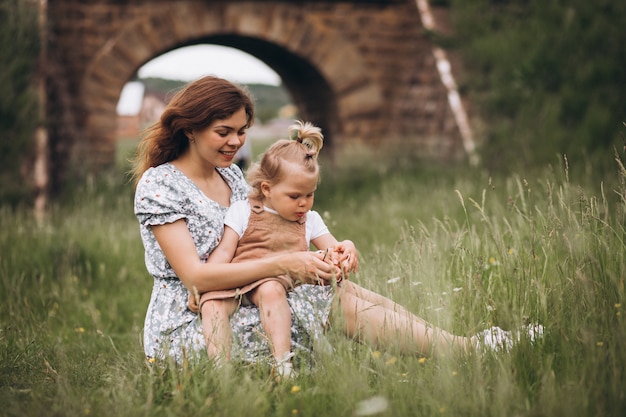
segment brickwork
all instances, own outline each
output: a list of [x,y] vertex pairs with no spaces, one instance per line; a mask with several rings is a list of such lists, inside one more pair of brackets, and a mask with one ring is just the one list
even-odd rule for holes
[[375,147],[394,142],[406,143],[426,157],[455,161],[464,156],[460,135],[449,107],[445,88],[439,78],[429,42],[414,1],[261,1],[65,0],[48,2],[49,42],[49,117],[54,159],[61,170],[97,171],[113,162],[116,119],[116,104],[123,87],[143,64],[169,50],[196,43],[218,44],[237,48],[262,60],[280,75],[300,111],[300,116],[318,124],[325,130],[329,147],[337,149],[348,143],[359,142]]

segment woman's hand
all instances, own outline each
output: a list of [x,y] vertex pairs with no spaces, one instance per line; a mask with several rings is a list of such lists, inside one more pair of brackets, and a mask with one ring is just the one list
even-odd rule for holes
[[324,253],[320,253],[307,251],[302,251],[276,256],[281,258],[279,261],[286,273],[292,277],[308,284],[328,285],[340,275],[341,271],[335,266],[323,260]]

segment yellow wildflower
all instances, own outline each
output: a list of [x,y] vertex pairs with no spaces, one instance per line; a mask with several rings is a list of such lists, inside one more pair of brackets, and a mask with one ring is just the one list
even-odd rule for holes
[[291,393],[295,394],[301,391],[301,387],[298,385],[293,385],[291,389]]

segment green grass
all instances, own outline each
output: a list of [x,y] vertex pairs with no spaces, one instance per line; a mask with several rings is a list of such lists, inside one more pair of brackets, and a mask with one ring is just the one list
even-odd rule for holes
[[143,264],[143,250],[132,208],[132,188],[121,174],[86,184],[59,203],[39,225],[30,212],[0,207],[0,416],[160,416],[183,415],[252,416],[354,416],[375,397],[384,405],[378,416],[470,416],[622,416],[626,411],[626,327],[624,323],[624,279],[626,275],[626,176],[617,164],[614,177],[591,178],[573,168],[550,168],[499,179],[477,172],[402,164],[386,167],[366,161],[363,166],[378,166],[376,170],[344,165],[326,171],[317,194],[316,206],[338,238],[352,238],[361,252],[361,272],[352,279],[401,303],[433,323],[467,336],[493,324],[511,329],[530,320],[545,324],[546,336],[534,346],[524,341],[509,353],[437,359],[400,355],[394,347],[376,350],[349,340],[333,329],[327,335],[336,349],[332,355],[319,354],[313,372],[288,383],[275,384],[265,368],[238,366],[218,371],[208,363],[180,369],[169,365],[146,367],[141,346],[141,331],[152,284]]

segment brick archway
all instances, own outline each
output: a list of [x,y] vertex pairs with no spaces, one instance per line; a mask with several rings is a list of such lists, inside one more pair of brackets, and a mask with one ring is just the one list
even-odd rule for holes
[[48,116],[53,147],[52,157],[61,178],[64,172],[96,172],[114,161],[116,105],[123,87],[142,65],[157,56],[179,47],[202,43],[218,44],[239,49],[256,57],[276,71],[298,106],[301,116],[320,125],[324,130],[332,149],[354,142],[379,146],[394,142],[409,146],[411,151],[432,159],[457,160],[466,156],[459,131],[448,103],[447,91],[438,74],[432,47],[414,1],[402,0],[335,1],[331,0],[299,1],[212,1],[182,0],[175,2],[163,0],[67,0],[48,4],[49,34]]
[[[254,22],[244,19],[216,19],[214,11],[209,8],[199,8],[193,12],[172,5],[128,23],[118,35],[99,50],[85,71],[83,82],[86,143],[100,142],[102,152],[106,143],[114,145],[114,133],[111,128],[116,120],[116,105],[123,86],[144,63],[167,51],[192,44],[209,43],[237,48],[263,61],[279,75],[290,92],[304,119],[313,121],[325,131],[328,145],[332,145],[335,137],[352,130],[342,122],[360,114],[380,111],[384,104],[380,90],[369,76],[362,58],[356,48],[336,33],[313,20],[298,22],[296,30],[270,32],[264,28],[280,26],[285,19],[270,10],[251,6],[255,10],[246,10],[241,5],[223,10],[224,14],[235,13],[239,16],[254,16]],[[341,67],[347,63],[356,70],[342,71]]]

